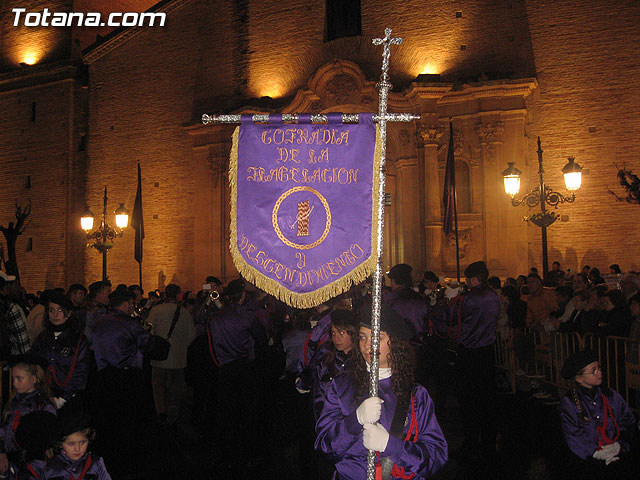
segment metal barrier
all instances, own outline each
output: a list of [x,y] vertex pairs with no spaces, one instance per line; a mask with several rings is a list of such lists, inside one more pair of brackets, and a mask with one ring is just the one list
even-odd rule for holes
[[522,370],[544,382],[565,390],[569,387],[569,382],[561,377],[560,370],[566,359],[578,350],[588,348],[596,352],[603,371],[604,383],[622,395],[633,410],[640,411],[640,340],[623,337],[600,337],[590,333],[582,335],[575,333],[549,332],[532,331],[525,329],[513,329],[507,326],[498,328],[495,350],[496,367],[506,372],[514,393],[516,388],[515,378],[517,370]]

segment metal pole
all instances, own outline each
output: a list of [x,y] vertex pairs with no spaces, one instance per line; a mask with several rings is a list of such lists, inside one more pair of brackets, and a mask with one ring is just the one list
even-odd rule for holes
[[[540,136],[537,140],[538,147],[537,154],[538,154],[539,170],[539,177],[540,199],[541,212],[544,214],[546,211],[546,196],[544,180],[543,160],[542,157],[543,151],[541,148]],[[546,226],[542,226],[542,244],[543,280],[546,280],[548,275],[548,262],[547,239],[547,230]]]
[[[408,113],[387,113],[386,111],[377,115],[373,115],[373,121],[379,123],[383,121],[402,122],[408,122],[421,119],[419,115]],[[206,125],[216,123],[225,123],[234,124],[241,123],[241,115],[212,115],[204,114],[202,117],[202,123]],[[346,114],[342,113],[342,123],[358,123],[359,114]],[[311,121],[314,123],[327,123],[329,117],[325,114],[311,114]],[[253,114],[253,123],[269,123],[269,114]],[[283,122],[294,123],[298,121],[298,114],[282,114],[282,118]],[[380,95],[382,98],[382,91]]]
[[[105,185],[104,194],[104,199],[103,216],[101,228],[102,228],[102,239],[103,247],[106,245],[107,239],[107,225],[106,221],[107,211],[107,188]],[[107,249],[103,248],[103,256],[102,277],[102,281],[106,281],[108,277],[107,276]]]

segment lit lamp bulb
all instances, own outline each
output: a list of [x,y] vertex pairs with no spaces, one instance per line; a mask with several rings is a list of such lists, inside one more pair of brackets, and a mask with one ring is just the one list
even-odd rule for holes
[[581,188],[581,178],[583,167],[576,163],[573,157],[568,157],[568,163],[563,167],[562,171],[564,175],[565,184],[567,190],[571,191],[575,191]]
[[121,229],[125,229],[128,225],[129,217],[129,211],[125,208],[123,203],[120,203],[119,207],[115,210],[115,214],[116,226]]
[[90,209],[87,207],[81,218],[81,226],[83,230],[88,232],[89,231],[93,228],[94,216]]
[[508,168],[503,171],[502,173],[504,180],[504,184],[505,192],[511,197],[517,195],[520,189],[520,176],[522,172],[516,168],[514,162],[508,162]]

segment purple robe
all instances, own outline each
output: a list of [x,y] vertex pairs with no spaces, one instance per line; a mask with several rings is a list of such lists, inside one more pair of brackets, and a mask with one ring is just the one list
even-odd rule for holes
[[429,308],[424,298],[406,286],[402,286],[391,292],[385,292],[383,299],[383,304],[392,309],[402,316],[406,321],[412,333],[412,343],[417,346],[422,344],[421,339],[423,335],[427,330],[428,325],[427,320]]
[[324,358],[328,352],[323,355],[322,361],[317,364],[314,369],[313,379],[312,396],[315,418],[317,419],[323,407],[325,399],[325,392],[334,378],[344,371],[350,354],[340,351],[336,351],[333,361],[332,369],[330,369]]
[[[457,335],[456,342],[466,348],[478,348],[493,345],[496,340],[496,331],[497,321],[500,311],[500,304],[498,295],[485,285],[479,285],[470,289],[467,293],[461,294],[451,300],[449,306],[448,319],[454,330],[454,334]],[[443,332],[441,324],[437,329]],[[434,321],[443,321],[443,319],[434,319]],[[458,333],[458,323],[460,328]]]
[[[324,401],[316,424],[317,438],[315,443],[316,449],[330,456],[335,460],[336,474],[337,478],[359,480],[366,478],[367,450],[363,445],[362,434],[363,429],[357,420],[356,409],[360,403],[354,398],[354,393],[349,373],[345,372],[334,379],[325,390]],[[448,446],[435,415],[434,404],[425,388],[418,385],[414,390],[414,402],[419,435],[416,443],[404,440],[409,428],[411,417],[411,407],[409,406],[406,423],[404,427],[402,440],[390,434],[386,450],[382,454],[392,459],[399,467],[403,467],[406,475],[415,474],[412,480],[420,480],[434,475],[448,460]],[[382,412],[379,422],[389,431],[396,406],[396,396],[391,390],[391,377],[380,381],[379,386],[379,397],[383,399]]]
[[0,429],[0,452],[7,453],[18,451],[20,449],[15,440],[15,431],[18,427],[20,418],[34,411],[40,410],[49,412],[55,415],[56,411],[55,406],[45,399],[38,390],[22,394],[16,394],[11,403],[9,412],[9,416]]
[[100,318],[93,329],[92,340],[98,372],[109,366],[120,369],[129,368],[141,369],[143,362],[143,352],[152,351],[154,343],[153,337],[150,333],[143,329],[139,322],[122,311],[116,309],[110,311]]
[[296,383],[296,387],[302,390],[311,390],[313,383],[313,375],[317,366],[328,351],[331,339],[331,318],[330,311],[327,311],[319,320],[315,327],[311,331],[305,340],[297,368],[298,376]]
[[5,474],[7,479],[8,480],[39,480],[43,478],[46,463],[45,460],[35,459],[30,461],[19,470],[15,465],[11,465]]
[[224,305],[222,310],[215,313],[209,324],[214,353],[218,362],[222,366],[236,360],[242,360],[251,361],[255,360],[255,346],[265,346],[267,340],[264,328],[256,316],[255,311],[236,304]]
[[[589,459],[599,447],[599,434],[596,427],[602,426],[605,417],[604,412],[604,403],[602,393],[606,396],[619,429],[619,437],[617,441],[621,447],[621,454],[629,451],[635,428],[635,417],[624,400],[616,391],[605,387],[595,387],[591,389],[577,387],[577,396],[589,421],[585,420],[579,413],[570,391],[563,397],[559,406],[559,410],[562,429],[567,445],[574,454],[583,459]],[[609,417],[607,421],[606,433],[609,438],[613,439],[617,433],[613,420]]]
[[[80,332],[68,328],[59,334],[56,339],[53,331],[46,329],[37,336],[32,347],[32,352],[47,361],[49,365],[47,376],[54,397],[61,397],[68,401],[75,394],[85,390],[88,378],[90,361],[89,352],[89,344],[87,338]],[[68,376],[73,366],[73,372],[67,381]],[[55,372],[55,380],[53,377]]]
[[[74,461],[67,457],[64,451],[62,451],[47,463],[44,476],[41,480],[67,480],[72,477],[78,479],[84,468],[89,454],[85,454],[81,459]],[[88,468],[83,480],[111,480],[111,477],[107,471],[101,457],[91,455],[91,463]]]

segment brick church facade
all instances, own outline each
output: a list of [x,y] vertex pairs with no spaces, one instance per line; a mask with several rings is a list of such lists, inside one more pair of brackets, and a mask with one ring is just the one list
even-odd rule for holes
[[[114,2],[110,10],[166,12],[165,26],[123,28],[110,32],[97,28],[13,27],[12,3],[39,12],[44,2],[4,2],[0,16],[0,224],[11,222],[15,203],[32,205],[31,222],[17,244],[21,281],[30,291],[77,282],[87,283],[101,278],[101,255],[86,246],[79,219],[86,206],[101,213],[104,187],[108,187],[110,213],[122,202],[132,211],[136,187],[137,162],[141,163],[145,230],[143,273],[145,291],[173,282],[195,290],[209,273],[229,280],[237,276],[228,250],[229,192],[226,173],[233,125],[203,126],[202,113],[378,112],[377,91],[382,49],[370,43],[388,27],[405,42],[392,48],[389,111],[421,114],[420,122],[389,125],[387,153],[387,194],[384,265],[407,262],[418,271],[429,269],[445,275],[455,274],[455,242],[443,235],[441,202],[450,117],[453,121],[462,265],[484,258],[492,273],[503,277],[527,272],[530,266],[542,267],[539,227],[521,221],[528,208],[513,208],[503,189],[501,172],[511,160],[524,172],[521,193],[531,190],[537,183],[536,139],[541,136],[546,183],[565,194],[561,169],[571,155],[586,169],[575,203],[558,207],[562,218],[549,228],[549,259],[575,271],[585,264],[605,268],[616,262],[625,270],[640,269],[636,228],[639,206],[616,201],[609,188],[624,196],[614,164],[636,170],[640,168],[639,30],[640,4],[634,1],[560,0],[554,2],[469,0],[384,2],[379,0],[348,2],[293,0],[289,2],[166,0],[153,6],[151,1]],[[129,228],[108,253],[108,274],[113,283],[138,283],[138,266],[133,257],[134,232]],[[96,11],[103,2],[48,1],[50,11]],[[358,9],[335,11],[336,5],[354,4]]]

